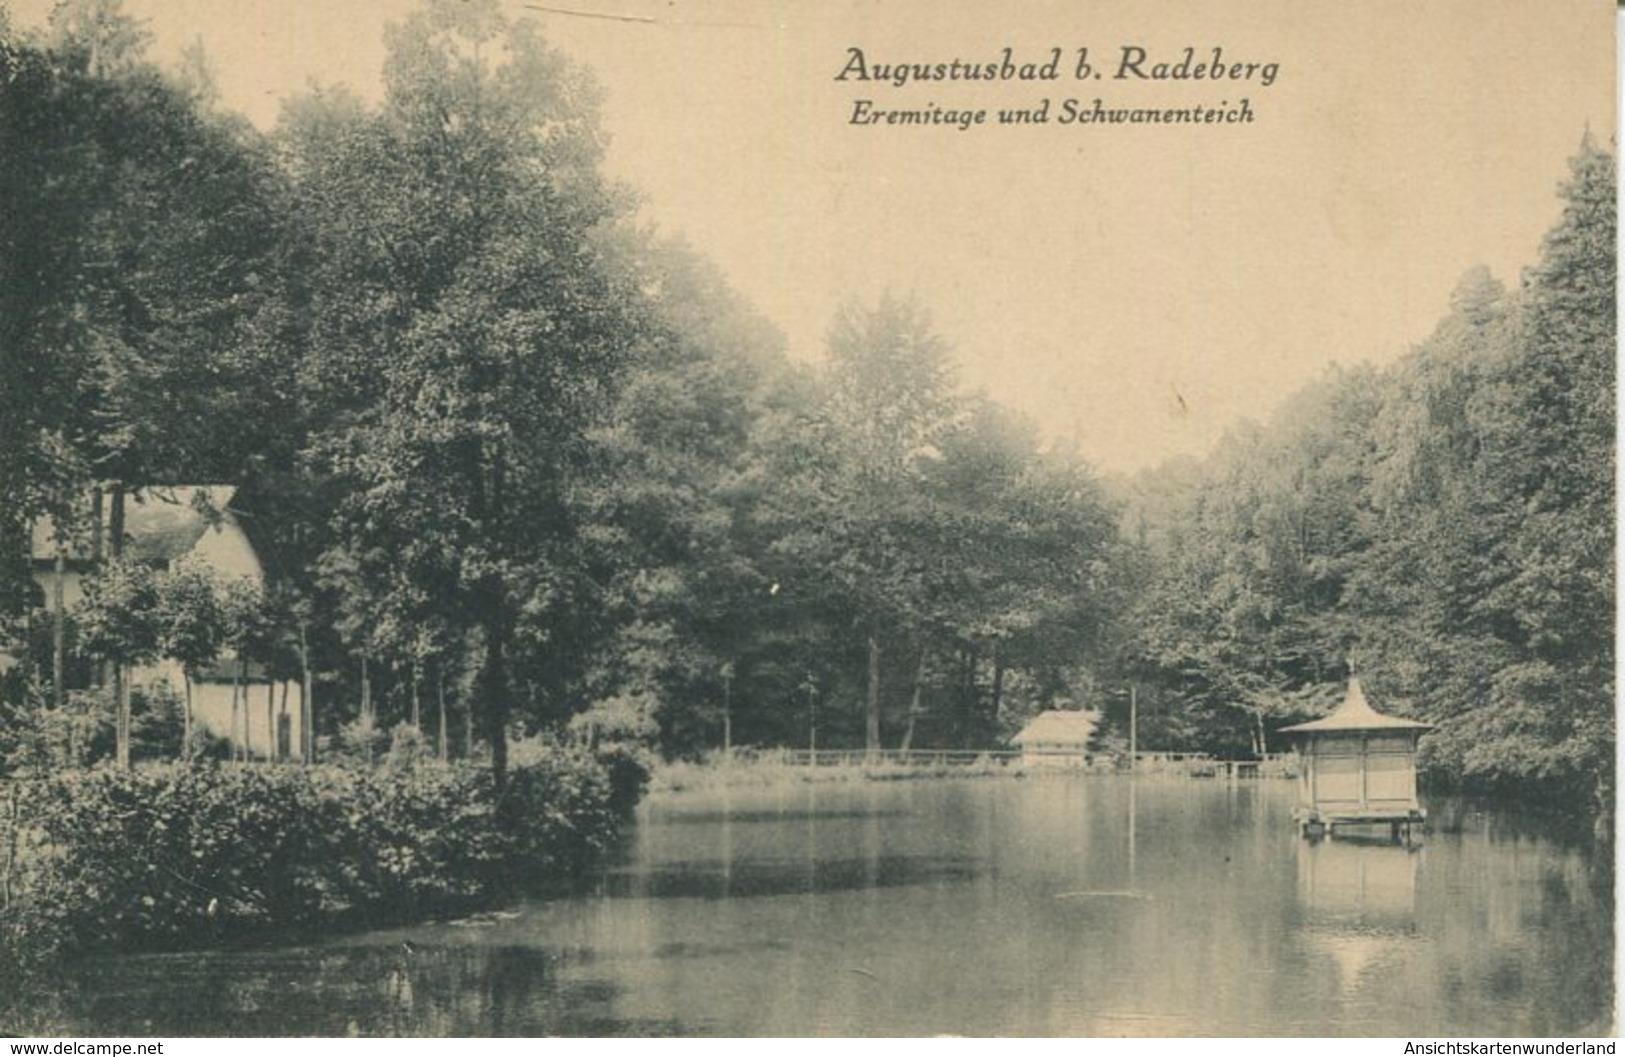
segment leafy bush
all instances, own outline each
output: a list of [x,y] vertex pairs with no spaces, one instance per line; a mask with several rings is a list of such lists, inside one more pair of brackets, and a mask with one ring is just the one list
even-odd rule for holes
[[23,707],[15,710],[0,733],[0,746],[5,772],[17,774],[87,766],[96,760],[111,756],[114,742],[113,701],[109,690],[71,690],[62,708],[56,708],[46,700],[44,687],[36,687]]
[[185,703],[183,698],[166,680],[156,680],[132,691],[131,754],[134,760],[169,760],[180,754],[183,748]]
[[553,749],[514,765],[500,800],[486,771],[466,765],[411,764],[386,768],[227,766],[205,761],[139,770],[73,772],[21,785],[12,833],[0,835],[19,849],[8,865],[9,904],[0,909],[0,931],[11,945],[38,951],[199,945],[340,919],[373,922],[403,920],[569,879],[589,867],[608,846],[618,824],[612,785],[605,768],[586,756]]

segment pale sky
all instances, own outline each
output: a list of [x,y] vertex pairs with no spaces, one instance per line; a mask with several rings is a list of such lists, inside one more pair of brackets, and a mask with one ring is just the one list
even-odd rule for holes
[[[953,0],[547,0],[560,14],[505,0],[510,15],[539,18],[549,41],[594,72],[607,92],[608,170],[643,192],[643,217],[713,258],[749,300],[788,334],[795,356],[817,358],[834,309],[852,295],[872,300],[885,288],[918,296],[956,351],[961,382],[1033,417],[1050,436],[1073,437],[1102,470],[1132,470],[1177,453],[1202,454],[1238,418],[1260,418],[1332,363],[1390,362],[1432,331],[1460,275],[1480,262],[1513,285],[1560,213],[1556,190],[1585,129],[1611,144],[1614,126],[1614,5],[1598,0],[1361,0],[957,2]],[[413,9],[415,0],[126,0],[154,33],[161,62],[198,37],[213,60],[225,104],[269,128],[282,98],[315,79],[377,97],[383,25]],[[1008,46],[1019,65],[1062,52],[1058,81],[938,82],[895,86],[836,81],[854,46],[872,63],[998,62]],[[1108,107],[1251,107],[1252,124],[1107,127],[1058,123],[1062,101],[1099,99]],[[1145,73],[1194,49],[1194,63],[1278,63],[1275,81],[1117,79],[1123,47],[1145,49]],[[849,119],[860,97],[881,108],[987,109],[989,124],[977,128],[854,126]],[[999,107],[1033,107],[1050,98],[1049,124],[999,126]],[[12,0],[19,25],[38,25],[51,0]],[[1073,79],[1079,47],[1103,78]]]

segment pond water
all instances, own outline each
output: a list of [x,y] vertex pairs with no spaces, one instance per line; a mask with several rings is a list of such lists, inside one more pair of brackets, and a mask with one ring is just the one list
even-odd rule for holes
[[1488,813],[1435,809],[1436,823],[1414,846],[1300,839],[1291,821],[1292,782],[1062,776],[832,784],[661,795],[641,808],[636,828],[590,894],[519,905],[500,913],[276,949],[104,959],[80,969],[47,1002],[59,1030],[84,1035],[1242,1035],[1560,1035],[1612,1030],[1613,913],[1611,872],[1587,851]]

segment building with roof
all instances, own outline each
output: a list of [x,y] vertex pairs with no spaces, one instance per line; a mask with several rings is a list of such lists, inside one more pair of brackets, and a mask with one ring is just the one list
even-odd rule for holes
[[[129,492],[125,502],[122,556],[164,572],[182,561],[207,567],[220,587],[239,579],[263,586],[264,566],[231,506],[236,488],[224,485],[146,487]],[[204,729],[259,757],[285,757],[302,743],[297,681],[275,680],[257,663],[244,668],[229,651],[192,680],[192,719]],[[71,612],[83,597],[85,580],[93,574],[99,559],[93,542],[79,538],[59,545],[53,523],[46,517],[32,526],[30,562],[39,605],[53,608],[59,593],[63,610]],[[139,689],[165,685],[178,696],[184,695],[184,677],[177,663],[167,660],[131,671],[132,686]],[[103,536],[107,534],[108,511],[103,510]]]
[[1099,713],[1092,711],[1049,710],[1037,714],[1010,742],[1021,747],[1023,764],[1038,766],[1083,766],[1089,761],[1091,744],[1099,722]]
[[1307,831],[1353,824],[1384,823],[1392,825],[1397,836],[1399,827],[1422,821],[1426,814],[1418,802],[1415,759],[1418,740],[1432,725],[1379,713],[1367,701],[1360,680],[1351,677],[1343,703],[1322,719],[1280,729],[1279,733],[1289,737],[1299,757],[1299,806],[1294,814]]
[[[183,559],[200,562],[210,567],[223,582],[240,577],[263,583],[263,567],[230,506],[236,490],[233,486],[209,485],[135,489],[126,496],[123,556],[164,571]],[[47,600],[55,589],[56,565],[62,559],[64,604],[69,610],[82,598],[84,578],[93,571],[100,557],[92,541],[76,537],[58,548],[53,521],[47,517],[34,522],[31,533],[31,565],[36,584]],[[102,514],[104,537],[108,531],[109,511]]]

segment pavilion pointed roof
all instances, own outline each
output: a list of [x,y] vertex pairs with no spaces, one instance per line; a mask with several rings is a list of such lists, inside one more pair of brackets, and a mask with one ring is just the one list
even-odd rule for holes
[[1375,730],[1420,730],[1431,729],[1432,725],[1428,723],[1384,715],[1378,712],[1368,703],[1358,678],[1351,678],[1343,702],[1327,716],[1317,720],[1279,729],[1279,733],[1308,733]]

